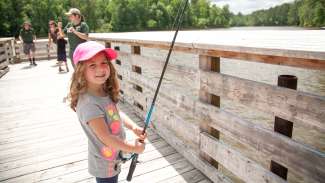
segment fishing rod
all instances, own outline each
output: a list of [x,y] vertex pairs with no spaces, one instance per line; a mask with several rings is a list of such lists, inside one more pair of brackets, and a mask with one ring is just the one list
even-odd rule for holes
[[[188,4],[188,1],[190,0],[185,0],[185,2],[182,10],[180,11],[178,11],[177,16],[175,20],[175,22],[173,26],[174,28],[174,25],[178,25],[177,26],[173,39],[171,43],[167,57],[159,80],[155,94],[150,107],[147,113],[145,120],[145,124],[142,134],[145,134],[146,130],[147,129],[151,119],[152,113],[154,109],[156,100],[159,92],[162,81],[163,78],[172,52],[176,39],[179,30],[181,25],[184,13]],[[129,171],[127,177],[127,181],[131,181],[135,169],[138,162],[138,158],[139,154],[136,154],[132,155],[132,161],[130,165]]]

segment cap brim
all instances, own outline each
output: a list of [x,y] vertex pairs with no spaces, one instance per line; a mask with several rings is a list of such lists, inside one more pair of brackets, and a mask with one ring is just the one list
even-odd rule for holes
[[64,14],[68,16],[71,15],[73,14],[68,12]]
[[74,60],[75,65],[76,64],[80,62],[86,61],[98,54],[102,52],[104,52],[105,53],[107,58],[111,61],[117,58],[117,54],[113,49],[109,48],[105,48],[105,49],[93,51],[87,52],[89,53],[85,55],[81,58],[77,58],[77,60]]

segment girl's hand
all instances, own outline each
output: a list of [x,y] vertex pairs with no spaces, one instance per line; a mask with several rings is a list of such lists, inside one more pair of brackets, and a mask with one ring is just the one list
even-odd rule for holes
[[136,139],[135,141],[134,150],[135,153],[139,154],[143,152],[145,148],[145,144],[142,140],[142,142],[140,142],[140,139]]
[[136,126],[137,127],[133,127],[133,129],[132,129],[134,133],[134,134],[138,136],[140,140],[144,141],[147,137],[147,133],[143,134],[142,135],[143,129],[143,128]]

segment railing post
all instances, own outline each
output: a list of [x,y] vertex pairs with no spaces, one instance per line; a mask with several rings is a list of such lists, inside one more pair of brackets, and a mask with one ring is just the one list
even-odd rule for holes
[[21,61],[20,52],[20,46],[16,40],[14,42],[15,47],[14,47],[16,55],[15,61],[16,63]]
[[105,47],[107,48],[111,48],[111,42],[105,42]]
[[50,60],[50,49],[49,44],[46,44],[47,58],[47,60]]
[[[137,94],[133,95],[133,104],[137,109],[137,110],[141,117],[142,116],[144,115],[147,108],[147,100],[143,90],[144,90],[143,86],[139,85],[135,83],[133,83],[131,84],[134,91],[135,92],[139,93],[142,97],[143,95],[145,99],[145,103],[140,103],[142,102],[138,101],[142,99],[136,99],[138,98],[134,96]],[[130,63],[131,65],[131,72],[135,73],[136,74],[142,75],[142,67],[137,65],[134,63]],[[140,52],[141,49],[140,46],[131,45],[131,54],[130,56],[134,55],[138,55],[142,54]]]
[[[292,138],[293,124],[293,122],[283,119],[279,117],[275,116],[274,131],[286,136],[290,138]],[[278,86],[292,89],[296,90],[297,88],[297,80],[298,80],[296,76],[288,75],[282,75],[278,76]],[[286,180],[287,180],[287,177],[288,169],[284,166],[272,160],[271,161],[270,168],[272,172],[276,174]]]
[[9,72],[9,66],[8,68],[9,62],[8,52],[7,47],[7,41],[1,41],[0,44],[0,78],[8,72]]
[[15,38],[13,38],[10,42],[11,51],[12,55],[12,60],[11,58],[12,63],[11,61],[12,64],[16,63],[16,55],[15,42]]
[[[220,72],[220,58],[218,57],[212,57],[204,55],[200,55],[199,58],[199,64],[200,72],[203,71]],[[217,96],[209,93],[200,86],[199,97],[200,101],[207,103],[208,103],[217,107],[220,107],[220,96]],[[218,139],[220,138],[220,134],[219,131],[209,126],[207,121],[200,121],[200,131],[209,133],[209,134]],[[200,151],[200,156],[207,161],[216,168],[218,169],[218,162],[213,159],[206,154],[204,152]]]

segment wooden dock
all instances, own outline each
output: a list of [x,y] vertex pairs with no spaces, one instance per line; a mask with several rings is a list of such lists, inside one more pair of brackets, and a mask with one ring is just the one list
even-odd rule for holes
[[[144,155],[140,156],[142,163],[137,167],[133,182],[185,182],[246,183],[323,183],[325,179],[325,58],[323,31],[282,32],[272,31],[257,32],[181,31],[176,43],[161,87],[149,132],[149,143]],[[25,56],[21,54],[21,43],[0,38],[0,71],[2,76],[0,83],[0,182],[95,182],[87,172],[86,140],[75,114],[62,101],[67,92],[70,74],[58,74],[54,61],[39,61],[39,66],[30,68],[27,63],[8,65],[26,60]],[[121,109],[141,124],[152,99],[170,43],[171,32],[141,32],[137,33],[92,33],[89,38],[118,51],[118,57],[114,63],[121,86],[120,94],[127,103],[121,103]],[[55,51],[49,49],[46,40],[38,40],[36,44],[36,58],[42,60],[55,56]],[[296,86],[282,85],[280,79],[289,80],[296,77]],[[124,183],[129,164],[125,164],[119,180]],[[133,140],[130,134],[126,139]]]
[[[21,183],[42,182],[46,183],[53,182],[95,182],[95,179],[87,172],[87,140],[80,126],[75,113],[63,101],[63,97],[66,96],[71,73],[67,73],[59,74],[54,60],[38,62],[38,67],[30,67],[27,62],[10,66],[10,72],[1,78],[0,85],[0,182],[12,183],[11,182]],[[152,129],[149,129],[149,134],[148,141],[144,154],[139,157],[141,162],[137,167],[132,182],[211,182],[204,175],[191,164]],[[131,118],[141,125],[143,121],[133,112],[133,107],[126,103],[120,103],[121,110],[128,114]],[[119,177],[120,182],[126,182],[126,175],[128,171],[129,163],[122,165],[122,172]],[[127,136],[128,141],[135,138],[128,131]]]

